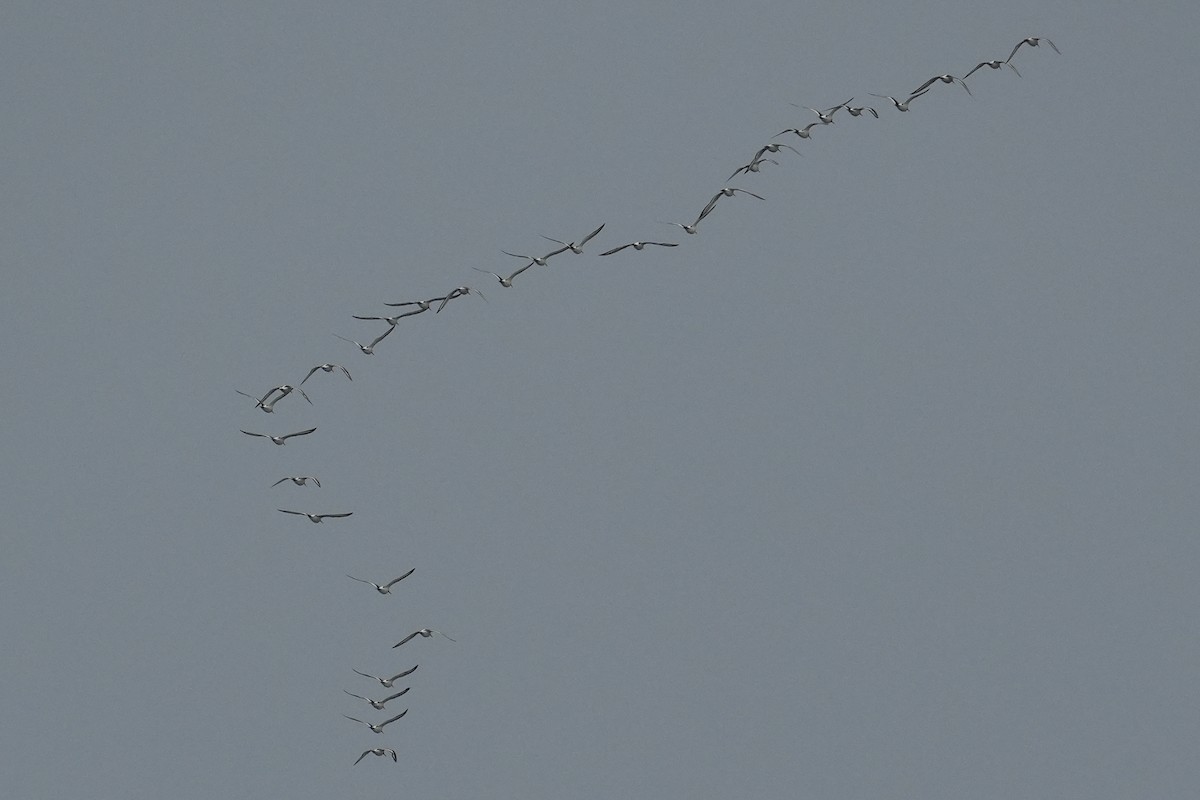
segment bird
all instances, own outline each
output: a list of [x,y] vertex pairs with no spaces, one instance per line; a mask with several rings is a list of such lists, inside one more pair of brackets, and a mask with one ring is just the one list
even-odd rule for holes
[[390,334],[396,327],[393,323],[386,331],[367,345],[364,345],[354,340],[343,337],[335,333],[333,335],[338,338],[356,345],[364,355],[372,355],[376,345]]
[[994,59],[996,60],[984,61],[979,63],[964,75],[962,79],[965,80],[976,71],[986,66],[994,70],[1006,65],[1020,77],[1020,73],[1015,66],[1005,61]]
[[723,187],[709,202],[702,213],[703,216],[710,212],[721,197],[732,197],[737,193],[746,194],[757,198],[761,200],[766,200],[763,197],[752,192],[732,187]]
[[273,391],[269,392],[260,399],[255,396],[240,390],[235,390],[235,392],[255,401],[255,407],[260,408],[267,413],[272,413],[274,410],[274,401],[266,402],[266,398],[270,396]]
[[699,215],[693,223],[689,224],[674,222],[668,222],[662,223],[680,227],[686,234],[693,234],[697,233],[697,227],[700,221],[704,219],[711,210],[712,209],[706,207]]
[[395,681],[411,674],[417,670],[420,665],[415,666],[389,678],[385,678],[371,675],[354,669],[352,671],[361,676],[370,678],[379,682],[385,688],[392,688]]
[[[236,389],[237,393],[247,397],[256,401],[256,407],[262,408],[265,413],[273,413],[275,403],[287,396],[294,391],[298,391],[312,406],[312,401],[303,390],[291,385],[284,384],[271,389],[260,398],[255,398],[254,396]],[[272,394],[279,392],[277,397],[272,398]]]
[[307,517],[312,523],[321,523],[326,518],[342,518],[350,516],[354,513],[352,512],[339,513],[317,514],[279,509],[280,512]]
[[412,688],[408,687],[403,690],[381,700],[376,700],[358,695],[345,690],[342,690],[348,695],[365,701],[378,711],[384,709],[387,702],[402,696]]
[[473,293],[486,302],[486,298],[478,289],[474,290],[466,286],[460,286],[450,292],[443,298],[441,298],[441,302],[434,313],[439,313],[450,301],[459,297]]
[[340,370],[349,380],[353,380],[346,367],[333,363],[325,363],[316,366],[311,369],[306,376],[300,383],[300,386],[317,371],[320,370],[330,374],[335,368]]
[[[603,230],[606,223],[600,226],[577,242],[566,242],[548,237],[542,236],[543,238],[561,245],[576,254],[581,254],[583,246]],[[555,252],[564,252],[560,250]]]
[[727,180],[731,180],[739,174],[743,173],[760,172],[761,163],[768,162],[779,165],[779,162],[773,159],[754,158],[750,163],[738,168]]
[[476,267],[472,267],[472,269],[488,274],[494,275],[502,287],[511,288],[513,279],[523,272],[535,265],[537,261],[530,261],[529,263],[515,271],[506,277],[494,272]]
[[287,439],[295,437],[307,435],[315,432],[316,428],[314,428],[302,431],[281,436],[277,436],[250,432],[243,430],[240,431],[247,435],[257,437],[267,438],[277,445],[284,445]]
[[794,133],[799,137],[805,139],[811,138],[811,130],[815,127],[823,124],[818,121],[807,125],[802,128],[788,128],[774,135],[779,136],[785,133]]
[[566,251],[569,247],[565,247],[554,251],[546,255],[539,257],[517,254],[502,250],[500,251],[507,255],[523,259],[529,259],[531,263],[527,266],[537,265],[542,266],[546,266],[549,258],[555,255]]
[[415,572],[415,567],[399,577],[394,579],[388,583],[383,585],[377,584],[371,581],[362,579],[349,575],[345,576],[356,581],[366,583],[372,585],[381,594],[390,594],[390,590],[393,585],[408,577]]
[[438,297],[427,300],[408,301],[396,303],[385,303],[383,304],[392,307],[401,307],[414,305],[418,306],[418,311],[408,312],[410,316],[430,310],[434,303],[445,300],[445,297]]
[[790,145],[778,143],[769,143],[758,150],[752,161],[759,160],[766,152],[778,153],[781,148],[786,148],[799,155],[803,156],[803,154]]
[[421,313],[419,310],[412,312],[408,312],[391,316],[368,316],[352,315],[352,318],[359,320],[376,321],[383,321],[387,323],[391,326],[395,326],[401,318]]
[[814,108],[806,106],[800,106],[796,104],[790,104],[796,107],[803,108],[812,111],[817,114],[821,124],[834,124],[833,117],[836,111],[848,105],[854,98],[850,99],[833,107],[827,109],[823,112]]
[[404,711],[392,718],[376,725],[364,721],[347,715],[343,715],[348,719],[365,725],[372,731],[377,734],[382,733],[385,726],[403,717],[409,711],[406,708]]
[[865,111],[870,112],[877,120],[879,117],[877,110],[871,107],[854,107],[847,105],[846,108],[848,112],[851,116],[858,117]]
[[424,638],[430,638],[435,632],[452,641],[456,641],[442,632],[435,629],[428,628],[424,628],[410,634],[393,646],[393,649],[397,648],[406,643],[415,637],[420,636]]
[[289,480],[298,486],[304,486],[310,479],[318,487],[322,486],[319,479],[313,476],[287,476],[276,481],[271,488]]
[[395,763],[399,759],[395,750],[390,748],[374,748],[364,751],[354,763],[355,766],[368,754],[380,756],[390,755]]
[[891,96],[884,95],[880,95],[873,93],[869,93],[874,96],[892,101],[897,110],[904,112],[909,111],[909,106],[912,101],[918,97],[926,93],[928,90],[927,90],[911,95],[908,99],[902,102]]
[[643,250],[646,246],[651,245],[667,247],[677,247],[678,243],[668,243],[649,241],[635,241],[598,254],[601,256],[606,256],[611,255],[627,248],[632,247],[636,250]]
[[1057,53],[1061,56],[1061,52],[1052,41],[1043,37],[1027,37],[1019,42],[1013,49],[1005,63],[1010,62],[1012,57],[1014,56],[1021,46],[1026,45],[1033,47],[1039,46],[1040,42],[1045,41]]
[[972,92],[967,85],[962,79],[947,73],[947,74],[936,75],[925,82],[911,93],[910,99],[922,93],[938,81],[948,84],[958,82],[970,96]]

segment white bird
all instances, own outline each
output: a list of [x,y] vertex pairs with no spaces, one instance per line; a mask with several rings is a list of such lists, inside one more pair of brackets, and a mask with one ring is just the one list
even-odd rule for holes
[[307,435],[315,432],[316,428],[314,428],[302,431],[281,436],[277,436],[250,432],[243,430],[240,431],[247,435],[257,437],[267,438],[277,445],[284,445],[287,439],[295,437]]
[[319,479],[313,476],[287,476],[275,482],[271,488],[289,480],[298,486],[304,486],[310,480],[318,487],[322,486]]
[[984,67],[988,67],[994,70],[1006,66],[1010,68],[1020,77],[1021,77],[1019,72],[1014,65],[1000,60],[997,59],[993,60],[980,62],[963,76],[964,81],[976,71]]
[[392,307],[418,306],[418,310],[409,313],[410,316],[430,310],[433,304],[446,299],[445,297],[439,297],[428,300],[409,301],[396,303],[385,303],[383,304]]
[[390,748],[374,748],[364,751],[354,763],[355,766],[368,754],[380,756],[390,755],[395,763],[399,759],[395,750]]
[[[255,398],[254,396],[236,389],[237,393],[247,397],[256,401],[256,407],[262,408],[264,412],[269,413],[273,412],[276,403],[294,391],[296,391],[302,396],[312,405],[311,400],[304,391],[294,386],[284,384],[271,389],[260,398]],[[275,392],[279,393],[277,397],[271,397]]]
[[674,222],[668,222],[662,223],[680,227],[686,234],[693,234],[697,233],[697,227],[700,221],[702,221],[712,209],[706,207],[699,215],[693,223],[689,224]]
[[870,112],[877,120],[879,117],[877,110],[871,107],[854,107],[847,105],[846,109],[851,116],[858,117],[865,111]]
[[760,172],[761,163],[768,162],[779,165],[779,162],[773,159],[756,158],[749,163],[738,168],[727,180],[731,180],[739,174],[743,173]]
[[798,155],[803,156],[803,154],[790,145],[778,143],[769,143],[758,150],[752,161],[759,160],[766,152],[774,153],[778,153],[781,148],[785,148],[790,150]]
[[430,638],[435,632],[452,641],[456,641],[442,632],[435,629],[428,628],[424,628],[410,634],[393,646],[393,649],[397,648],[406,643],[415,637],[420,636],[424,638]]
[[925,82],[911,93],[910,99],[925,91],[936,82],[940,81],[946,84],[957,82],[966,90],[968,94],[973,96],[969,88],[963,79],[957,77],[947,73],[947,74],[936,75]]
[[765,198],[752,192],[732,187],[723,187],[709,202],[702,213],[703,216],[710,212],[721,197],[732,197],[737,193],[747,194],[761,200],[765,200]]
[[415,567],[399,577],[394,579],[387,584],[381,585],[368,580],[360,579],[350,575],[345,576],[357,581],[372,585],[381,594],[390,594],[391,587],[409,576],[415,572]]
[[390,316],[368,316],[352,315],[352,318],[359,320],[374,321],[383,321],[391,326],[395,326],[399,320],[405,317],[421,313],[421,311],[413,311]]
[[906,112],[909,111],[909,106],[912,101],[918,97],[926,93],[928,90],[921,92],[913,95],[903,102],[899,101],[894,97],[885,95],[880,95],[873,93],[869,93],[874,96],[892,101],[896,109],[902,112]]
[[486,298],[479,290],[464,286],[460,286],[448,293],[448,295],[441,299],[441,302],[434,313],[439,313],[450,301],[459,297],[474,293],[486,302]]
[[779,136],[788,133],[794,133],[799,137],[805,139],[811,138],[811,130],[815,127],[822,125],[822,122],[815,122],[807,125],[802,128],[788,128],[774,135]]
[[611,255],[627,248],[632,247],[636,250],[640,251],[650,245],[668,247],[674,247],[679,245],[676,243],[667,243],[651,241],[635,241],[598,254],[601,256],[606,256]]
[[365,701],[377,710],[381,710],[385,708],[386,703],[404,695],[412,688],[408,687],[403,690],[381,700],[377,700],[365,697],[343,690],[347,694],[351,696]]
[[527,255],[515,254],[508,251],[501,250],[502,253],[514,257],[524,259],[529,259],[531,263],[526,266],[531,266],[535,264],[541,266],[546,266],[550,257],[563,252],[570,248],[565,247],[540,257],[531,256]]
[[408,676],[417,670],[419,665],[413,667],[389,678],[386,678],[370,675],[354,669],[352,671],[361,676],[370,678],[379,682],[385,688],[392,688],[396,680]]
[[312,523],[321,523],[326,518],[342,518],[350,516],[354,513],[352,512],[339,513],[317,514],[279,509],[280,512],[307,517]]
[[354,340],[343,337],[335,333],[333,335],[338,338],[356,345],[364,355],[372,355],[376,345],[390,334],[397,327],[393,324],[382,334],[368,344],[364,345]]
[[846,101],[833,107],[827,109],[823,111],[807,106],[801,106],[797,104],[790,104],[799,108],[804,108],[817,114],[821,124],[829,125],[834,123],[833,117],[837,110],[847,106],[854,98],[851,98]]
[[320,370],[330,374],[335,368],[341,370],[349,380],[352,380],[351,375],[345,367],[334,363],[324,363],[314,367],[309,371],[304,380],[301,381],[301,385],[317,371]]
[[490,274],[496,277],[501,286],[511,289],[513,279],[523,272],[535,265],[537,261],[530,261],[529,263],[518,269],[506,277],[502,276],[498,273],[476,267],[471,268],[486,274]]
[[[577,242],[566,242],[548,237],[542,236],[545,239],[563,245],[567,249],[576,254],[581,254],[583,246],[590,240],[602,231],[606,222],[587,235],[581,240]],[[565,252],[561,250],[555,252]]]
[[1045,41],[1057,53],[1061,55],[1061,52],[1052,41],[1043,37],[1027,37],[1018,43],[1013,49],[1005,63],[1008,63],[1022,45],[1027,45],[1034,47],[1039,46],[1040,42]]
[[365,725],[372,731],[378,734],[382,733],[385,726],[403,717],[408,711],[408,709],[406,709],[396,716],[379,724],[375,725],[347,715],[343,715],[348,719]]

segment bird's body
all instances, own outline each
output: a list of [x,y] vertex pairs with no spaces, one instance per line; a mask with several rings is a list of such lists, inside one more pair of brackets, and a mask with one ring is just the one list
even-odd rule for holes
[[406,578],[415,572],[415,567],[399,577],[394,579],[386,584],[381,585],[368,580],[361,579],[350,575],[345,576],[356,581],[366,583],[373,586],[381,594],[390,594],[392,586]]
[[924,94],[929,90],[926,90],[912,95],[906,100],[902,102],[891,96],[870,93],[874,96],[885,99],[889,99],[894,105],[896,109],[902,112],[909,112],[910,104],[916,98]]
[[332,334],[337,338],[351,343],[357,346],[364,355],[373,355],[375,346],[395,330],[395,325],[394,323],[389,326],[387,330],[368,344],[365,345],[355,340],[344,337],[337,334]]
[[351,516],[354,512],[336,513],[316,514],[280,509],[277,510],[283,513],[307,517],[312,523],[320,523],[327,518],[342,518]]
[[[600,226],[577,242],[566,242],[548,237],[541,237],[551,241],[563,245],[565,249],[569,250],[576,254],[582,254],[584,245],[602,231],[606,223]],[[560,250],[556,252],[564,252],[564,250]]]
[[1013,49],[1005,63],[1011,62],[1012,57],[1015,55],[1021,46],[1027,45],[1031,47],[1038,47],[1041,42],[1046,42],[1056,53],[1061,55],[1061,52],[1052,41],[1043,37],[1027,37],[1019,42]]
[[430,310],[433,304],[445,300],[445,297],[438,297],[428,300],[408,301],[396,303],[384,303],[384,305],[392,307],[404,307],[416,305],[419,308],[415,311],[409,312],[403,316],[415,315]]
[[339,369],[348,379],[352,380],[351,375],[345,367],[338,364],[328,362],[316,366],[311,369],[306,376],[300,383],[301,385],[318,370],[320,370],[326,373],[330,373],[335,369]]
[[390,748],[374,748],[364,751],[354,763],[355,766],[368,755],[383,756],[390,755],[395,763],[399,759],[395,750]]
[[538,261],[530,261],[529,263],[516,270],[506,277],[502,276],[498,273],[476,267],[472,267],[474,270],[495,276],[502,287],[511,288],[513,284],[513,279],[528,269],[535,265]]
[[963,79],[957,77],[947,73],[947,74],[936,75],[928,80],[912,92],[910,96],[910,100],[920,94],[929,89],[934,83],[939,81],[946,84],[959,83],[969,95],[973,94]]
[[846,109],[850,115],[856,117],[861,116],[864,112],[868,112],[878,120],[879,116],[877,110],[871,107],[854,107],[847,105]]
[[635,241],[598,254],[601,256],[606,256],[611,255],[627,248],[631,247],[639,251],[650,245],[666,247],[674,247],[679,245],[676,243],[667,243],[651,241]]
[[803,108],[812,111],[818,115],[819,120],[819,124],[827,125],[835,123],[833,117],[837,110],[847,106],[854,98],[850,98],[849,100],[823,111],[807,106],[800,106],[796,104],[790,104],[796,107]]
[[408,687],[403,690],[380,700],[373,699],[362,696],[343,690],[347,694],[351,696],[365,701],[374,708],[378,710],[383,710],[387,702],[405,695],[412,687]]
[[724,187],[717,193],[716,193],[705,207],[702,216],[706,215],[711,212],[721,197],[732,197],[739,193],[751,196],[761,200],[766,200],[763,197],[752,192],[732,187]]
[[749,163],[738,168],[727,180],[731,180],[739,174],[754,172],[759,172],[762,163],[767,162],[779,165],[778,161],[768,158],[755,158]]
[[277,445],[284,445],[287,439],[295,437],[307,435],[315,432],[316,428],[314,428],[281,436],[256,433],[240,430],[247,435],[257,437],[267,438]]
[[962,79],[964,81],[976,71],[984,67],[988,67],[994,70],[1006,66],[1010,68],[1015,73],[1021,78],[1020,74],[1016,67],[1008,62],[996,59],[979,63],[964,75]]
[[372,724],[356,718],[344,715],[346,718],[364,725],[368,727],[371,731],[378,734],[382,733],[385,726],[394,722],[406,715],[409,709],[405,709],[403,712],[390,719],[378,724]]
[[423,628],[410,634],[393,646],[393,649],[398,648],[412,639],[418,636],[425,638],[429,638],[435,633],[439,634],[451,641],[456,641],[442,632],[435,629],[427,628]]
[[811,132],[813,128],[822,125],[819,121],[808,124],[802,128],[788,128],[774,135],[779,136],[788,133],[793,133],[803,139],[807,139],[811,138]]

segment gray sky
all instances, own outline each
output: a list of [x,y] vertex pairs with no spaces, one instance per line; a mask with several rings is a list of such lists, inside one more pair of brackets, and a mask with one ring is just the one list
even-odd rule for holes
[[[383,792],[445,798],[1192,798],[1197,791],[1199,491],[1197,206],[1195,5],[1037,2],[647,4],[303,4],[7,4],[0,14],[0,134],[4,432],[0,774],[8,797],[326,797]],[[383,327],[349,318],[466,284],[485,292],[401,323],[370,358],[331,335],[374,338]],[[980,70],[967,93],[940,83],[902,115],[867,93],[903,95],[932,75],[1003,57],[1027,34],[1055,40],[1013,58],[1021,72]],[[732,170],[773,139],[800,149],[733,183],[767,198],[723,198],[693,237],[662,222],[692,220]],[[540,253],[607,223],[584,255],[562,254],[504,288],[471,267],[507,272],[521,263],[499,252]],[[878,107],[881,119],[839,117],[807,141],[772,135],[850,96]],[[388,675],[419,663],[409,694],[381,713],[342,693],[380,693],[351,669]],[[332,359],[354,376],[317,374],[267,416],[233,391],[261,392]],[[596,256],[634,238],[679,242],[680,247]],[[407,707],[409,714],[377,736],[341,715],[380,720]],[[287,432],[319,428],[281,448],[237,431]],[[387,598],[344,575],[384,581],[416,568]],[[355,514],[315,526],[276,508]],[[390,644],[426,625],[456,638]],[[323,487],[269,486],[290,474],[317,474]],[[352,761],[372,746],[395,747],[401,759]]]

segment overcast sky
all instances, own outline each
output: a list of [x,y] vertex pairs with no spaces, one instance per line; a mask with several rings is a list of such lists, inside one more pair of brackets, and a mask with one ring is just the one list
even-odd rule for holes
[[[1198,791],[1200,567],[1200,314],[1196,4],[1091,2],[557,3],[506,3],[6,3],[0,14],[0,232],[4,529],[0,576],[0,782],[12,798],[683,798],[1193,799]],[[372,340],[387,324],[352,319],[465,285],[483,293],[401,321],[370,357],[332,335]],[[1019,71],[981,69],[962,87],[937,83],[904,114],[869,93],[904,96],[931,76],[1002,58],[1026,35],[1054,40],[1013,56]],[[505,274],[527,263],[501,252],[539,255],[605,225],[581,255],[563,252],[504,286],[475,267]],[[408,694],[378,712],[343,691],[379,698],[385,689],[351,670],[386,676],[419,664]],[[352,374],[318,372],[267,415],[234,390],[260,394],[330,360]],[[785,133],[851,96],[880,115],[837,116],[806,140]],[[721,198],[693,236],[665,222],[690,222],[725,184],[759,194]],[[787,143],[759,173],[725,179],[769,142]],[[598,253],[638,239],[679,244],[601,257]],[[416,568],[388,597],[346,575],[384,582]],[[283,447],[238,432],[289,433],[317,427]],[[377,721],[410,711],[378,735],[342,715]],[[418,638],[394,650],[402,636],[427,625],[455,638]],[[315,524],[276,509],[354,515]],[[353,761],[368,747],[396,748],[399,759]],[[317,475],[321,487],[271,484],[287,475]]]

